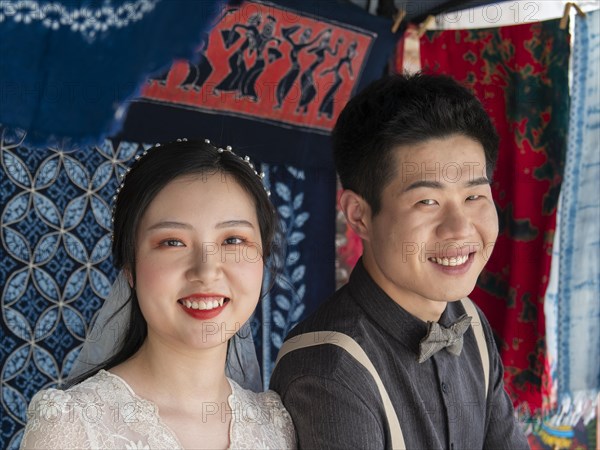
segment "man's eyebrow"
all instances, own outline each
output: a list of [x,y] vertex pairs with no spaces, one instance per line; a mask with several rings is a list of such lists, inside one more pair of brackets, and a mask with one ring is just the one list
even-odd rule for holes
[[[433,181],[421,180],[410,184],[402,191],[405,192],[420,188],[443,189],[444,185],[437,181]],[[469,181],[464,185],[467,187],[473,187],[483,185],[490,185],[490,181],[485,177],[480,177]]]
[[443,189],[443,185],[439,182],[435,181],[420,180],[412,183],[406,187],[403,191],[404,192],[408,192],[408,191],[420,188],[422,188]]
[[473,180],[471,180],[466,183],[466,187],[471,187],[483,185],[491,185],[490,180],[486,177],[480,177]]

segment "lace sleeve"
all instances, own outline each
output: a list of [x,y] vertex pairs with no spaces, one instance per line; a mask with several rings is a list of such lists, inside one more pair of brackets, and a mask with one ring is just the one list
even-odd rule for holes
[[230,405],[233,411],[232,422],[230,433],[230,450],[250,449],[254,450],[259,449],[297,449],[295,429],[291,417],[283,405],[278,394],[273,391],[256,393],[243,389],[233,381],[232,386],[234,390],[234,395],[230,397]]
[[273,424],[279,432],[281,436],[281,448],[288,449],[297,449],[297,442],[295,428],[291,417],[281,401],[280,397],[275,391],[268,391],[264,393],[268,404],[270,404],[272,408],[271,413]]
[[53,389],[38,392],[32,400],[28,409],[28,419],[20,449],[43,449],[62,450],[71,448],[90,449],[90,443],[81,420],[75,412],[74,404],[69,393]]

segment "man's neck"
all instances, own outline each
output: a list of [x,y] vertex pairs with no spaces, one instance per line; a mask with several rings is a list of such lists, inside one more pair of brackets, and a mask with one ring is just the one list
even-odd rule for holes
[[362,260],[365,269],[376,284],[396,303],[413,316],[425,322],[431,321],[437,323],[447,306],[447,302],[439,301],[435,301],[421,296],[414,292],[404,289],[398,288],[377,266],[376,262],[367,255],[363,254]]

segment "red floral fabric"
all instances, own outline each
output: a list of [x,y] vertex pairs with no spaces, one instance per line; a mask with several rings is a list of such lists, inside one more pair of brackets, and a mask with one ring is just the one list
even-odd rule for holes
[[493,253],[471,297],[485,313],[494,330],[505,368],[505,385],[516,406],[532,414],[541,410],[549,375],[545,369],[545,324],[543,302],[549,274],[557,205],[565,154],[569,104],[568,85],[569,31],[559,29],[559,20],[488,29],[427,32],[422,38],[420,52],[423,71],[448,74],[471,88],[484,104],[501,137],[499,156],[492,187],[499,215],[500,233]]

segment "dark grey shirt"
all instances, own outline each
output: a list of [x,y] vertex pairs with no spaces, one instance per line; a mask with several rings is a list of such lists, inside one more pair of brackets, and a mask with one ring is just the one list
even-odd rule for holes
[[[489,351],[491,379],[486,402],[484,390],[483,370],[473,330],[469,328],[465,335],[463,352],[457,357],[443,349],[421,365],[417,362],[419,342],[427,333],[427,324],[408,313],[385,294],[371,278],[360,260],[346,285],[339,290],[311,316],[292,330],[288,339],[298,334],[314,331],[338,331],[353,337],[366,352],[380,375],[397,413],[407,449],[529,449],[528,443],[513,415],[513,406],[504,389],[502,365],[492,337],[490,326],[480,311]],[[390,448],[390,435],[381,399],[373,379],[366,369],[344,350],[334,345],[321,345],[294,351],[282,358],[272,376],[270,387],[279,393],[296,426],[300,448],[379,449]],[[460,302],[449,303],[439,322],[447,326],[466,312]]]

